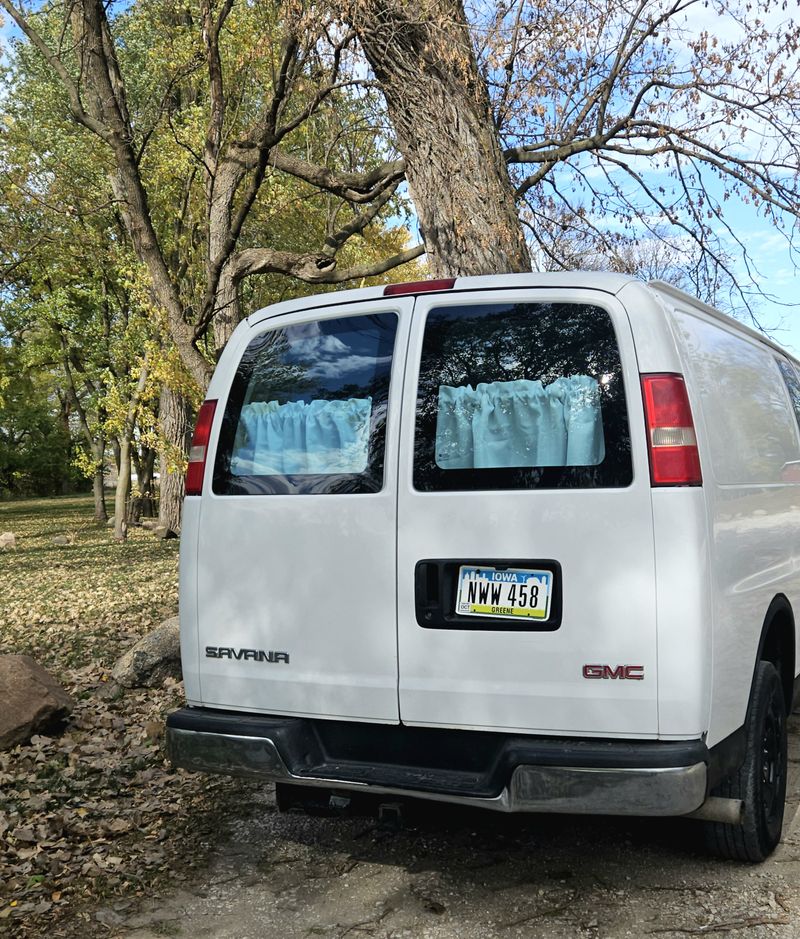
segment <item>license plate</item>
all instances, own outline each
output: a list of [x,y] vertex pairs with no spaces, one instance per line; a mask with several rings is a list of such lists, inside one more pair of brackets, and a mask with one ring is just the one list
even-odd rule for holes
[[487,567],[460,566],[455,612],[460,615],[515,619],[522,617],[543,620],[549,618],[553,576],[551,571],[508,568],[502,569]]

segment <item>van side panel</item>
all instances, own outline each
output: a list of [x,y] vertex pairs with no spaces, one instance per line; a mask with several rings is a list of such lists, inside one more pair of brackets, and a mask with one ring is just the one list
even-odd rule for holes
[[[683,738],[702,735],[708,728],[710,708],[712,657],[712,622],[709,521],[706,504],[708,487],[652,488],[653,534],[655,547],[659,729],[661,738]],[[684,368],[669,321],[668,307],[656,291],[641,283],[629,283],[618,295],[625,305],[634,335],[639,373],[684,373]],[[698,419],[698,407],[694,405],[695,424]]]
[[[202,706],[201,669],[199,627],[198,590],[200,524],[203,502],[202,497],[186,497],[183,502],[179,565],[179,611],[182,672],[188,706]],[[224,348],[206,393],[207,400],[217,400],[226,393],[231,373],[240,356],[250,331],[246,323],[241,322]],[[212,461],[208,458],[203,490],[209,492]],[[214,423],[218,429],[221,416],[221,409],[216,410]]]
[[199,525],[202,503],[200,498],[186,498],[183,505],[179,575],[179,601],[180,635],[182,668],[187,702],[190,706],[199,705],[202,701],[199,660],[197,594],[197,556],[199,537]]
[[785,594],[795,610],[800,599],[800,571],[796,562],[800,548],[800,485],[784,481],[784,464],[800,459],[800,437],[789,397],[771,349],[698,311],[674,310],[672,320],[695,415],[709,521],[713,634],[712,699],[708,743],[711,747],[744,724],[761,629],[768,608],[776,594]]
[[655,546],[658,635],[659,723],[661,737],[682,739],[703,734],[708,726],[711,690],[710,686],[712,653],[711,606],[709,591],[709,542],[703,488],[662,488],[653,490],[653,514]]

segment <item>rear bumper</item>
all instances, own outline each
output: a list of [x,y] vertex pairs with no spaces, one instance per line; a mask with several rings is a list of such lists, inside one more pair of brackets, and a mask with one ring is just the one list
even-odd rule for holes
[[703,741],[639,742],[520,736],[309,720],[300,718],[275,718],[186,707],[170,716],[167,722],[167,750],[173,765],[186,769],[359,792],[416,797],[509,812],[531,812],[658,816],[676,816],[693,812],[706,800],[708,752]]

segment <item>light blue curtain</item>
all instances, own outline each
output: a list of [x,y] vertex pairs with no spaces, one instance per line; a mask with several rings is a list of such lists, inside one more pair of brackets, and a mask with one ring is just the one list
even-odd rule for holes
[[233,475],[269,475],[359,473],[367,469],[369,434],[372,399],[368,397],[362,399],[297,401],[281,404],[275,401],[250,403],[242,407],[231,468]]
[[600,464],[605,455],[599,388],[595,379],[584,375],[560,378],[546,387],[539,381],[522,380],[478,384],[474,390],[471,386],[440,386],[435,447],[436,464],[443,469],[549,466],[579,466]]

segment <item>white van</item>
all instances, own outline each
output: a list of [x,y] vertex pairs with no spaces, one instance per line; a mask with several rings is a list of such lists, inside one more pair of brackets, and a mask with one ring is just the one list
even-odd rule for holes
[[544,274],[461,278],[326,294],[270,306],[242,322],[223,353],[199,416],[189,466],[181,548],[180,618],[187,706],[168,718],[168,749],[176,766],[275,780],[280,804],[314,792],[397,794],[485,807],[501,811],[693,816],[703,819],[711,849],[724,856],[759,862],[780,839],[786,783],[786,720],[798,682],[796,610],[800,603],[800,365],[766,338],[669,286],[610,274]]

